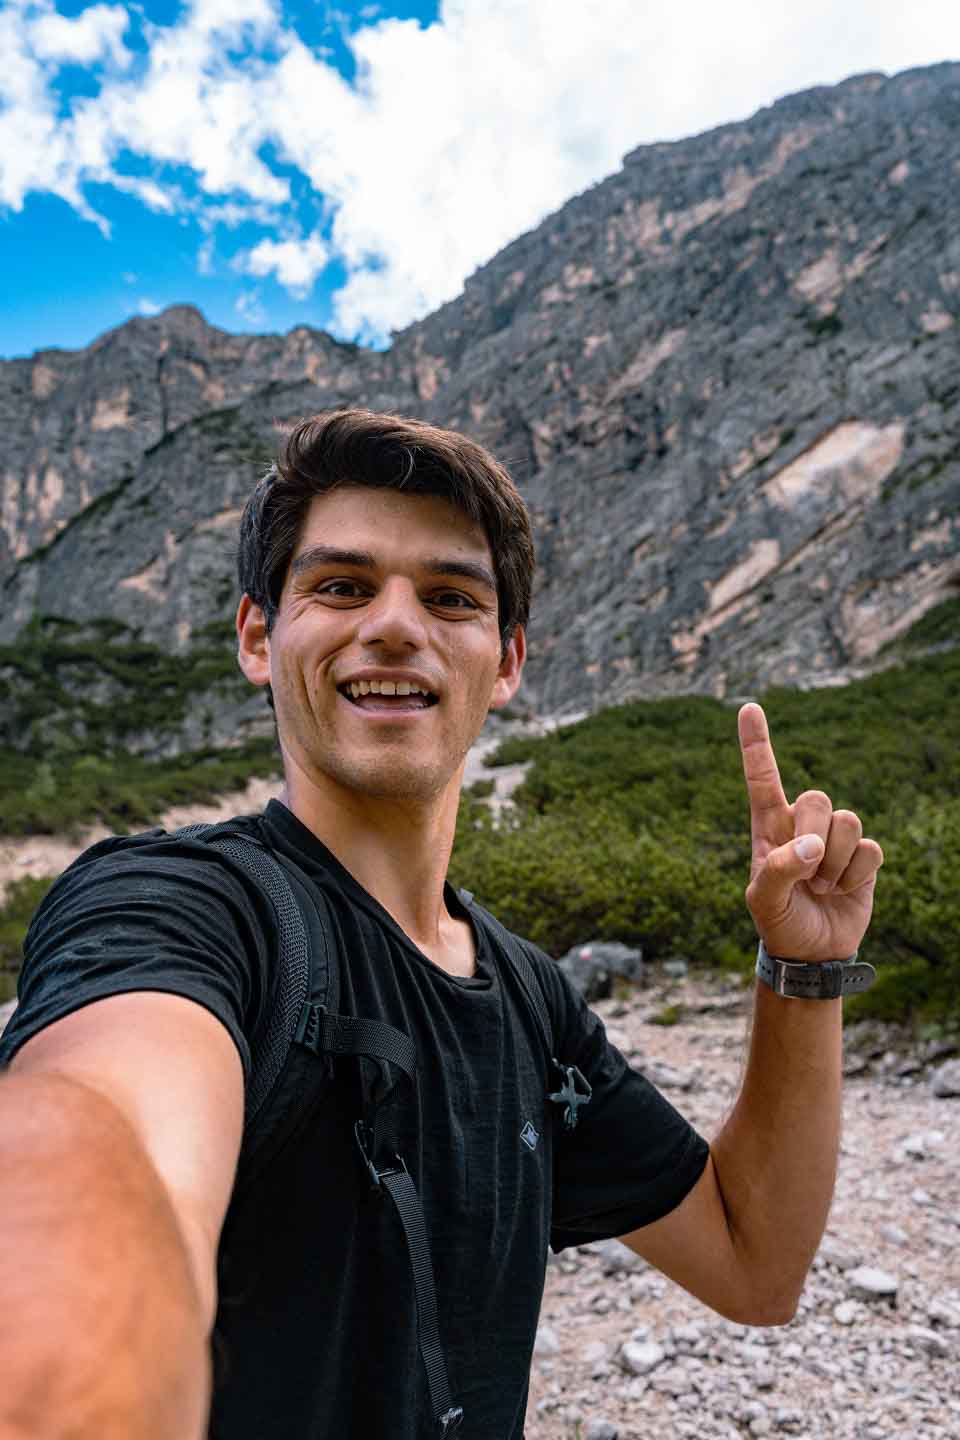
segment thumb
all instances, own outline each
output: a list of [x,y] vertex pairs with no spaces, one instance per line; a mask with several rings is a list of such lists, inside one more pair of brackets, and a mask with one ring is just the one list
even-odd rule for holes
[[769,852],[761,868],[750,883],[747,893],[748,904],[755,919],[782,915],[794,885],[813,876],[824,854],[824,841],[816,834],[805,834]]

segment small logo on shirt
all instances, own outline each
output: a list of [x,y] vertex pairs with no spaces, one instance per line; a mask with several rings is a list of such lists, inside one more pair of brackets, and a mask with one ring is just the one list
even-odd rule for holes
[[535,1151],[540,1137],[532,1123],[528,1121],[521,1132],[520,1136],[521,1140],[527,1147],[531,1151]]

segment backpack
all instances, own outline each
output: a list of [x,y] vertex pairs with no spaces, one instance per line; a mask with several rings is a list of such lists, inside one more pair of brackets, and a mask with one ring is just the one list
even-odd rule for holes
[[[354,1125],[358,1159],[373,1188],[394,1202],[404,1233],[416,1297],[418,1342],[437,1431],[442,1440],[455,1432],[463,1418],[463,1409],[452,1402],[439,1328],[432,1260],[422,1204],[406,1164],[378,1123],[378,1112],[398,1084],[416,1085],[417,1054],[410,1036],[382,1021],[339,1013],[339,972],[322,939],[323,954],[312,954],[294,881],[266,845],[228,820],[217,824],[194,824],[169,833],[168,838],[199,840],[214,846],[236,864],[268,895],[277,915],[279,978],[274,1006],[252,1056],[251,1078],[246,1091],[243,1143],[235,1185],[248,1185],[305,1120],[304,1094],[316,1079],[318,1059],[329,1076],[336,1056],[378,1061],[375,1080],[370,1067],[360,1065],[360,1111]],[[546,1097],[562,1109],[562,1124],[568,1130],[576,1127],[579,1108],[591,1099],[591,1086],[576,1066],[562,1065],[555,1057],[550,1012],[536,971],[519,940],[485,910],[481,912],[511,961],[526,1004],[542,1042],[550,1073],[559,1076],[559,1086]],[[313,885],[310,896],[323,913],[327,903],[321,888]],[[474,901],[470,891],[458,891],[465,906]]]

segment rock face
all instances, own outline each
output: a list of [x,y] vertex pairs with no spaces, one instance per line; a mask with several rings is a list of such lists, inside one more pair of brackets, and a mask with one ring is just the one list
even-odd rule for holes
[[[934,607],[960,594],[960,176],[960,64],[885,77],[873,74],[790,97],[741,124],[628,154],[620,172],[572,201],[469,278],[462,296],[399,335],[387,353],[365,351],[301,327],[284,336],[227,336],[189,306],[129,322],[78,353],[51,351],[0,364],[0,418],[6,443],[0,471],[0,644],[15,645],[33,616],[119,621],[136,640],[186,656],[203,628],[229,618],[235,603],[233,552],[239,510],[287,423],[324,407],[353,403],[414,414],[464,429],[510,464],[533,513],[540,565],[523,702],[558,715],[642,696],[690,692],[736,697],[773,684],[835,683],[876,665],[881,649]],[[220,731],[236,734],[265,715],[225,698]],[[19,744],[11,724],[0,744]]]

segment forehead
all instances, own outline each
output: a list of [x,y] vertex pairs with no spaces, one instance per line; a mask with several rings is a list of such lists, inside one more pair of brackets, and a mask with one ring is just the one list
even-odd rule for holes
[[304,519],[292,560],[315,544],[330,544],[346,549],[364,549],[385,560],[409,558],[424,550],[464,558],[493,560],[484,528],[444,497],[354,486],[343,486],[312,499]]

